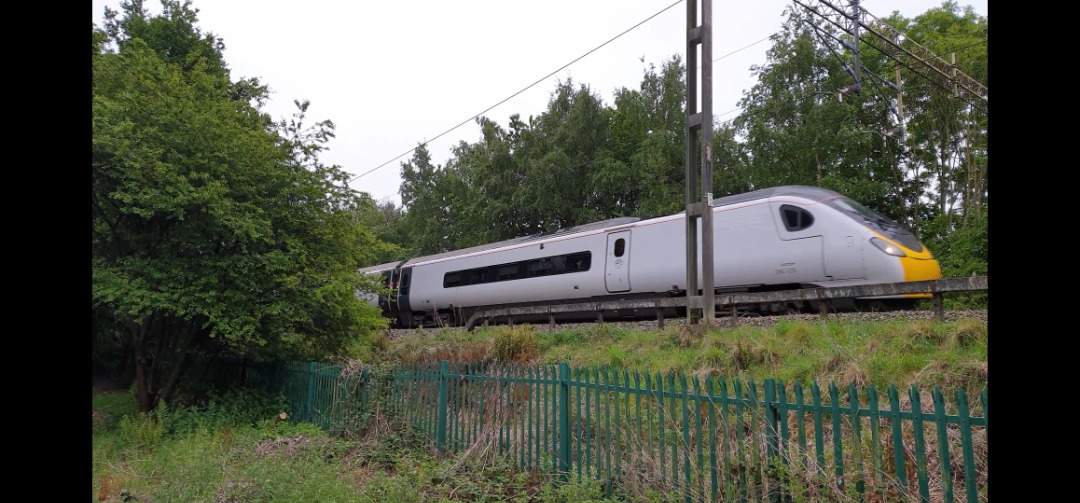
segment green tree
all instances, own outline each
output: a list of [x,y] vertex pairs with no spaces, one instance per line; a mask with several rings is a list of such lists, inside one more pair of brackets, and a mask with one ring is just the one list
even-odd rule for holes
[[525,150],[524,174],[527,180],[520,191],[519,201],[541,230],[550,232],[602,219],[602,200],[592,175],[603,167],[597,164],[609,154],[607,143],[610,129],[610,111],[586,84],[575,86],[572,80],[558,83],[549,100],[547,110],[537,118],[533,131],[535,148]]
[[[866,166],[868,147],[873,138],[856,131],[881,127],[862,113],[866,101],[864,97],[852,95],[838,97],[838,91],[853,82],[843,63],[835,58],[836,48],[822,44],[820,35],[806,14],[789,8],[789,16],[768,54],[768,63],[753,69],[759,80],[740,102],[745,111],[733,122],[744,136],[751,167],[750,182],[755,189],[786,184],[799,184],[825,186],[840,184],[844,180],[867,180],[874,174]],[[818,27],[822,31],[828,31],[827,27]]]
[[320,164],[317,156],[333,133],[329,120],[305,126],[308,103],[299,101],[296,116],[276,124],[257,109],[267,91],[252,80],[231,82],[220,55],[224,44],[195,28],[196,14],[189,2],[163,1],[164,13],[150,19],[140,1],[122,2],[123,17],[109,13],[105,31],[94,27],[92,133],[92,296],[95,314],[107,314],[132,354],[139,410],[150,411],[175,393],[193,357],[219,355],[249,358],[319,358],[341,349],[346,343],[385,323],[377,311],[359,300],[357,291],[370,287],[355,271],[369,260],[377,242],[358,221],[365,202],[345,184],[346,175],[339,167]]
[[449,231],[451,225],[450,210],[445,185],[446,171],[431,163],[431,157],[426,145],[420,144],[413,152],[413,156],[409,161],[401,163],[401,179],[400,192],[403,206],[406,210],[402,221],[409,237],[408,248],[415,255],[421,255],[439,253],[452,249]]
[[[965,100],[955,95],[951,89],[905,71],[904,102],[908,136],[907,142],[913,153],[908,164],[909,176],[918,176],[928,180],[925,198],[933,202],[933,209],[927,212],[927,218],[942,219],[933,226],[941,239],[954,232],[958,235],[979,235],[982,231],[966,232],[964,226],[985,227],[988,189],[988,121],[987,104],[979,100]],[[895,13],[888,21],[921,45],[948,61],[954,61],[958,70],[978,82],[987,83],[987,47],[988,19],[976,14],[971,7],[960,8],[955,1],[946,1],[909,21]]]
[[378,246],[371,261],[364,265],[375,265],[401,260],[409,256],[409,251],[405,248],[408,232],[404,225],[404,213],[403,208],[392,201],[379,202],[366,195],[365,199],[367,203],[359,213],[362,225],[371,231],[377,240]]
[[673,213],[682,210],[685,202],[685,116],[686,94],[685,69],[679,56],[675,55],[669,60],[662,63],[659,71],[651,64],[644,72],[639,90],[619,89],[615,94],[615,108],[613,112],[612,147],[619,159],[626,163],[627,169],[616,178],[612,186],[624,194],[628,204],[621,214],[644,216],[654,216]]

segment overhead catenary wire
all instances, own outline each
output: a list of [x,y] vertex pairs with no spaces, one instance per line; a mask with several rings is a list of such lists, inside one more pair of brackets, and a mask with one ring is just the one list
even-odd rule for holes
[[[374,200],[377,204],[392,197],[400,195],[400,188],[398,191]],[[736,108],[715,116],[718,117],[731,114],[740,111],[740,108]],[[624,153],[631,148],[639,145],[633,145],[612,153],[615,154],[620,154]],[[574,166],[571,168],[577,168],[596,162],[595,159]],[[730,123],[733,119],[719,122],[719,124]],[[502,194],[502,191],[497,193]]]
[[[898,65],[908,70],[918,77],[941,89],[951,92],[954,92],[921,71],[908,64],[903,58],[897,57],[876,43],[875,37],[859,37],[859,40],[855,40],[856,44],[862,42],[882,55],[891,59]],[[801,5],[807,11],[826,21],[849,35],[853,35],[846,27],[840,24],[832,18],[821,13],[811,7],[802,4],[798,0],[794,0],[794,4]],[[974,109],[987,111],[986,105],[965,97],[957,95],[957,98],[965,102]],[[910,56],[915,57],[911,52],[901,47],[896,46],[898,50]],[[981,40],[957,49],[958,50],[980,44],[985,41]],[[840,44],[847,45],[841,39]],[[897,29],[889,27],[893,30],[899,33]],[[816,24],[812,22],[811,23],[817,29]],[[845,17],[851,17],[845,13]],[[853,22],[859,23],[858,19]]]
[[[451,128],[420,144],[425,145],[445,135],[533,87],[566,68],[633,30],[683,1],[678,0],[594,48],[534,82],[528,86],[482,111],[462,121]],[[844,41],[829,33],[823,33],[820,27],[811,22],[816,35],[821,39],[821,43],[839,60],[844,67],[850,71],[850,68],[841,56],[824,40],[825,35],[846,46]],[[348,183],[354,181],[375,171],[416,150],[418,145],[371,169],[349,179]],[[768,36],[712,60],[719,61],[768,40],[777,34],[773,33]],[[871,73],[871,83],[881,94],[885,93],[874,79],[878,79],[891,85],[886,79]],[[400,190],[374,200],[378,203],[400,194]],[[740,107],[715,115],[719,117],[740,111]],[[902,66],[914,71],[909,65],[896,61]],[[986,42],[982,40],[964,47],[975,45]],[[882,53],[884,51],[872,44],[868,44]],[[735,119],[729,119],[720,123],[731,123]],[[800,101],[811,98],[804,96]],[[833,22],[826,17],[826,21]]]
[[[469,118],[450,129],[433,138],[429,142],[438,138],[474,119],[528,89],[529,88],[525,88],[509,98],[503,100],[484,111]],[[716,62],[736,54],[768,40],[776,34],[774,33],[757,41],[744,46],[719,57],[712,61]],[[375,168],[350,179],[350,182],[378,169],[406,155],[415,151],[416,147],[413,148],[403,153]],[[584,57],[586,54],[574,60],[529,86],[533,86]],[[396,192],[379,198],[375,200],[377,203],[390,198],[396,195],[400,195],[400,190]],[[718,117],[731,114],[740,111],[739,107],[716,115]],[[663,10],[654,15],[622,33],[624,34],[648,20],[663,12]],[[664,10],[668,9],[680,2],[668,6]],[[593,49],[590,53],[603,46],[602,45]],[[610,43],[610,40],[604,44]],[[729,120],[724,122],[731,122]]]
[[[470,117],[432,138],[428,142],[433,141],[445,135],[515,97],[549,78],[559,72],[635,29],[652,19],[682,2],[684,0],[678,0],[664,8],[580,56],[559,68],[542,77],[536,81],[486,109]],[[407,151],[375,167],[348,180],[349,183],[373,172],[414,151],[418,147],[413,147]]]

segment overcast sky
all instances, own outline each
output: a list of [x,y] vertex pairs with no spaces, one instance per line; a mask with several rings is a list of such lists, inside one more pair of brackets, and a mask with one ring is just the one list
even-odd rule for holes
[[[294,0],[194,0],[200,30],[224,39],[224,57],[233,78],[257,77],[273,91],[266,110],[275,120],[292,116],[294,98],[311,100],[308,123],[328,119],[336,123],[336,135],[321,158],[324,163],[340,165],[354,177],[351,186],[383,201],[399,201],[400,166],[420,142],[427,142],[435,164],[445,165],[453,144],[477,142],[480,130],[470,118],[481,114],[505,127],[515,112],[524,119],[545,112],[550,95],[560,80],[586,84],[611,107],[613,91],[622,87],[638,90],[645,67],[659,66],[677,53],[685,60],[686,6],[681,0],[424,0],[398,1]],[[714,120],[733,119],[743,92],[755,84],[750,68],[765,63],[769,36],[781,29],[784,8],[798,5],[789,0],[714,0],[713,4]],[[910,18],[942,4],[941,0],[861,0],[862,9],[881,19],[896,11]],[[119,11],[120,0],[93,0],[93,22],[101,27],[105,5]],[[977,14],[988,17],[987,0],[958,1],[959,6],[972,6]],[[151,13],[160,13],[160,2],[146,0]],[[847,0],[829,0],[833,5],[848,6]]]

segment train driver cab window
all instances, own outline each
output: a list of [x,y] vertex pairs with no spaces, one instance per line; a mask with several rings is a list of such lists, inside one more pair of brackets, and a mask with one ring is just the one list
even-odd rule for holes
[[616,240],[614,248],[614,257],[622,257],[625,251],[625,239],[621,238]]
[[810,212],[800,207],[789,205],[782,205],[780,208],[782,219],[787,230],[791,232],[799,231],[809,228],[813,223],[814,219]]

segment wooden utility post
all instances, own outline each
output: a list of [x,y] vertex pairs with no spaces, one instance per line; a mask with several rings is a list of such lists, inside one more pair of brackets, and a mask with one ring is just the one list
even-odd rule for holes
[[[687,68],[686,215],[687,311],[689,325],[696,325],[703,321],[706,327],[715,323],[714,277],[711,144],[713,131],[712,116],[712,42],[711,26],[712,12],[711,0],[687,0],[687,39],[686,54]],[[698,253],[699,249],[701,261],[701,286],[698,285]],[[699,247],[698,228],[700,223],[701,237]],[[698,105],[698,93],[700,89],[700,112]],[[701,51],[699,72],[699,45]],[[698,19],[700,3],[700,25]]]

